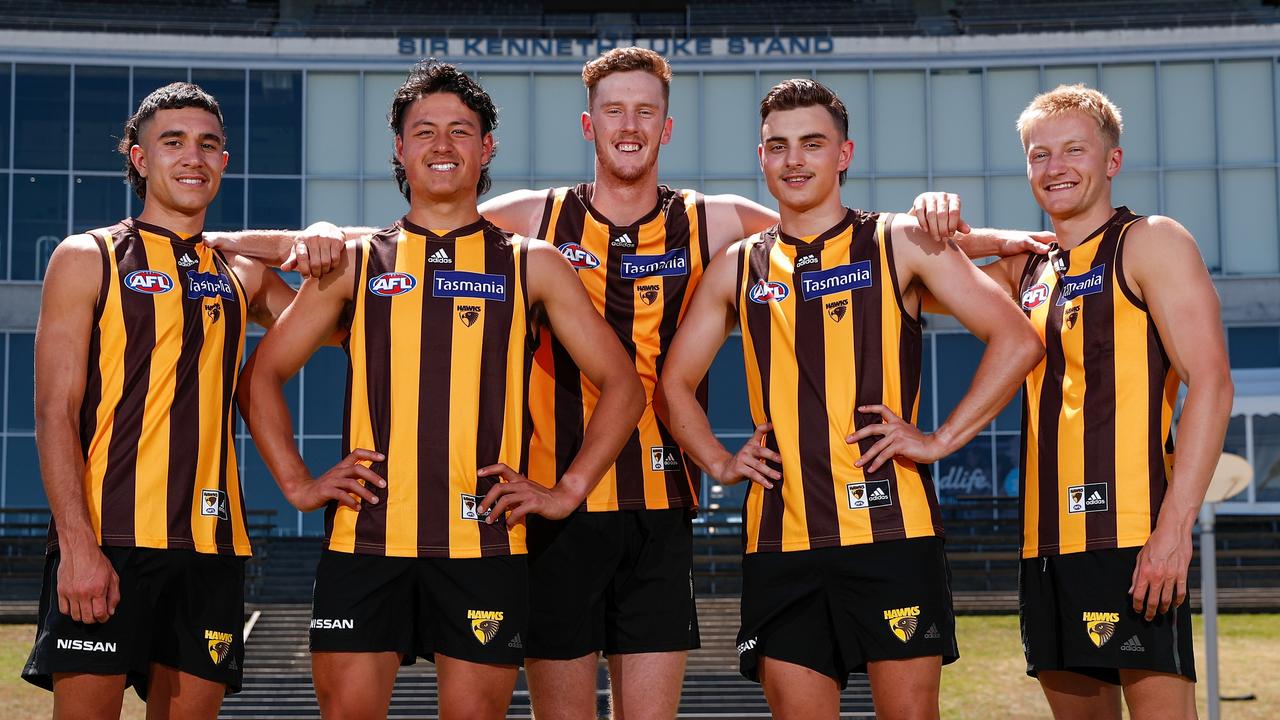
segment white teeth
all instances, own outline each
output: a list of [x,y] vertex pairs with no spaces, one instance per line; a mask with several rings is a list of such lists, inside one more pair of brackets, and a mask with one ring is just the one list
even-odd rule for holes
[[1053,184],[1048,187],[1049,190],[1067,189],[1068,188],[1074,187],[1076,183],[1072,182],[1065,182],[1063,183]]
[[430,168],[437,171],[449,171],[457,167],[456,163],[437,163],[428,165]]
[[635,143],[621,143],[617,146],[620,151],[625,152],[635,152],[640,149],[640,145]]
[[194,179],[182,178],[177,181],[182,184],[195,185],[201,185],[204,181],[200,179]]

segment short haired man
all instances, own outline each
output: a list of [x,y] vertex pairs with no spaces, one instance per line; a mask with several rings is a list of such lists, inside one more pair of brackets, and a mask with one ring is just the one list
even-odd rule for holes
[[[156,717],[214,718],[225,693],[238,691],[241,677],[244,561],[250,551],[232,436],[232,405],[248,319],[268,326],[293,298],[293,291],[260,261],[212,249],[201,242],[206,210],[215,197],[228,161],[221,111],[215,99],[193,84],[175,83],[148,94],[127,122],[119,146],[128,180],[145,205],[137,218],[66,238],[54,251],[45,278],[36,342],[36,414],[41,473],[53,515],[36,640],[22,677],[53,692],[55,718],[118,717],[125,688],[132,685]],[[316,245],[317,257],[335,249]]]
[[[327,548],[317,570],[311,640],[316,689],[324,715],[347,718],[386,717],[398,666],[424,656],[437,662],[442,717],[499,718],[506,714],[527,640],[528,591],[524,519],[532,512],[559,519],[578,507],[622,446],[643,407],[642,390],[618,341],[591,305],[566,260],[549,244],[501,231],[478,212],[475,198],[489,187],[488,165],[495,151],[496,107],[480,85],[452,65],[432,62],[416,66],[394,96],[389,120],[395,135],[395,176],[411,207],[404,219],[351,245],[333,276],[302,286],[296,308],[285,314],[252,357],[240,402],[262,454],[288,499],[304,511],[326,505]],[[559,485],[549,489],[525,480],[525,394],[538,330],[544,323],[556,328],[566,353],[600,391],[598,410]],[[326,474],[364,483],[355,496],[318,487],[298,454],[281,388],[314,351],[329,326],[345,316],[350,329],[345,445],[349,456]]]
[[[674,340],[662,373],[661,387],[676,440],[721,484],[752,480],[744,511],[746,549],[739,652],[743,674],[762,683],[775,718],[835,718],[849,672],[867,671],[878,715],[905,718],[937,717],[941,665],[958,657],[938,504],[927,465],[966,444],[1010,399],[1043,350],[1015,306],[970,264],[951,241],[937,241],[908,216],[850,210],[840,204],[839,185],[853,154],[845,106],[829,89],[809,79],[775,85],[761,103],[760,165],[781,212],[780,225],[731,246],[713,261]],[[921,340],[920,305],[924,287],[957,301],[959,320],[988,345],[971,387],[936,433],[924,434],[911,427],[919,397]],[[733,325],[740,323],[755,434],[735,456],[718,443],[694,392]],[[877,440],[869,432],[893,425],[892,440]]]
[[[1122,695],[1133,718],[1195,718],[1191,613],[1184,605],[1194,523],[1223,444],[1233,393],[1217,295],[1192,236],[1172,218],[1140,215],[1112,204],[1112,180],[1122,167],[1122,113],[1102,92],[1072,84],[1037,96],[1017,119],[1033,196],[1052,222],[1057,241],[1046,256],[1013,256],[981,268],[1010,296],[1017,299],[1046,345],[1045,359],[1025,379],[1020,494],[1022,518],[1020,604],[1028,674],[1039,679],[1056,719],[1120,719]],[[1189,386],[1179,423],[1177,464],[1172,456],[1172,418],[1180,380]]]

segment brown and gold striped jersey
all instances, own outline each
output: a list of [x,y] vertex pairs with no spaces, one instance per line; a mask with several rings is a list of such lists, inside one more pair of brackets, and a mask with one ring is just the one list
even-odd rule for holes
[[1073,249],[1030,258],[1020,281],[1021,305],[1045,343],[1046,355],[1025,383],[1020,492],[1023,521],[1022,554],[1024,558],[1143,545],[1153,529],[1166,488],[1172,460],[1172,415],[1179,382],[1147,307],[1125,283],[1122,265],[1125,234],[1140,217],[1122,207],[1083,243]]
[[[652,400],[663,359],[708,261],[705,205],[700,193],[659,186],[659,201],[652,211],[629,226],[614,225],[591,204],[593,184],[549,190],[539,235],[555,245],[572,264],[594,304],[618,336],[634,363],[649,400],[643,415],[615,462],[585,500],[586,511],[696,507],[700,472],[652,411]],[[579,370],[566,350],[544,329],[536,354],[529,395],[534,428],[529,449],[529,478],[552,487],[564,473],[581,446],[584,430],[599,399],[599,392]],[[706,408],[706,384],[697,393]]]
[[896,280],[889,231],[892,215],[850,210],[841,222],[818,236],[795,239],[776,227],[742,242],[739,258],[737,302],[753,423],[773,423],[765,443],[782,456],[781,477],[770,490],[752,483],[745,502],[746,552],[795,551],[943,534],[934,486],[927,467],[897,458],[871,473],[853,464],[879,438],[871,437],[854,446],[844,440],[857,427],[881,421],[879,416],[857,413],[859,405],[882,404],[909,422],[915,422],[919,401],[922,338],[920,322],[906,312]]
[[[247,315],[246,294],[222,254],[201,244],[199,236],[183,238],[165,229],[128,218],[112,227],[91,231],[102,256],[102,275],[89,344],[87,375],[79,422],[84,464],[83,487],[92,526],[102,546],[184,549],[210,554],[249,555],[250,550],[233,441],[232,412]],[[57,547],[56,528],[51,524],[50,547]]]
[[525,553],[524,524],[508,531],[504,522],[485,523],[476,506],[498,478],[477,476],[478,468],[501,462],[524,473],[527,464],[522,454],[526,431],[526,380],[532,359],[525,284],[527,239],[505,233],[484,220],[443,234],[416,226],[405,219],[365,240],[353,258],[358,269],[346,349],[349,357],[344,454],[357,447],[384,452],[386,460],[371,467],[388,482],[385,489],[372,488],[380,502],[356,510],[331,504],[326,513],[327,545],[332,551],[389,556],[463,558]]

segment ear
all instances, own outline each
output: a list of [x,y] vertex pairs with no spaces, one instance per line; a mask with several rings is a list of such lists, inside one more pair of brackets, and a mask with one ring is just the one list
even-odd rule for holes
[[402,136],[396,133],[394,140],[394,155],[397,161],[401,162],[403,164],[402,152],[403,142]]
[[590,142],[595,142],[594,132],[589,112],[584,111],[581,116],[581,126],[584,139]]
[[129,151],[129,157],[131,162],[141,177],[146,178],[148,173],[147,166],[147,161],[143,150],[139,144],[133,144]]
[[487,166],[490,163],[494,149],[494,142],[493,133],[483,135],[482,144],[481,167]]
[[229,154],[227,151],[223,151],[221,155],[222,155],[222,161],[220,169],[219,167],[220,174],[225,174],[227,168],[229,163]]
[[1117,146],[1109,151],[1108,155],[1106,176],[1112,178],[1121,170],[1123,162],[1123,151],[1121,147]]
[[838,167],[839,171],[847,171],[851,163],[854,156],[855,143],[850,138],[841,143]]
[[672,117],[668,116],[665,121],[663,131],[660,138],[660,144],[664,145],[669,143],[672,135],[674,122]]
[[760,167],[762,174],[765,174],[764,165],[764,156],[765,152],[762,142],[757,147],[757,153],[758,163]]

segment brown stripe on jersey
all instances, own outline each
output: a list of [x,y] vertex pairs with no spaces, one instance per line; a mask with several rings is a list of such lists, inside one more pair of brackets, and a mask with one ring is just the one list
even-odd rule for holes
[[[632,336],[635,311],[635,281],[621,278],[621,260],[627,250],[609,247],[607,263],[607,276],[609,280],[605,285],[604,318],[617,335],[634,366],[636,355],[636,345]],[[638,429],[633,429],[614,464],[617,487],[617,501],[620,506],[638,502],[643,506],[645,499],[642,448]],[[625,226],[609,225],[608,234],[610,239],[628,234],[639,249],[640,223]]]
[[[113,281],[118,283],[125,336],[123,394],[115,411],[106,469],[102,483],[102,536],[104,543],[109,539],[132,539],[135,535],[135,505],[138,445],[143,432],[143,418],[150,379],[151,352],[155,344],[155,302],[153,296],[128,289],[124,279],[132,269],[149,269],[144,243],[139,234],[131,228],[117,243],[117,277]],[[175,278],[175,285],[171,292],[182,292]]]
[[[759,242],[743,246],[743,252],[750,253],[747,261],[748,273],[746,280],[739,286],[741,295],[738,299],[745,311],[755,360],[760,373],[760,384],[762,391],[762,405],[765,415],[764,422],[769,422],[772,403],[772,392],[770,380],[771,366],[771,307],[766,303],[757,303],[750,300],[749,295],[753,286],[761,280],[768,280],[770,268],[769,254],[777,240],[776,227],[761,235]],[[784,505],[783,488],[788,479],[785,474],[775,482],[772,490],[760,490],[763,495],[757,542],[757,548],[782,549]],[[775,452],[779,452],[776,436],[770,432],[766,437],[766,446]],[[782,464],[769,461],[768,466],[778,472],[782,471]],[[803,483],[803,477],[796,480]],[[749,491],[756,491],[754,485]]]
[[[454,301],[449,298],[434,298],[432,294],[435,269],[428,267],[422,270],[425,295],[421,313],[421,372],[418,403],[420,436],[418,466],[420,475],[429,479],[418,486],[418,542],[420,552],[440,553],[447,557],[451,553],[450,532],[451,485],[450,480],[451,420],[448,410],[452,394],[452,365],[454,317]],[[457,252],[449,242],[450,256],[457,262]],[[497,303],[482,302],[487,312]],[[438,243],[429,243],[428,247],[445,247]],[[431,255],[428,249],[423,257]]]
[[[579,450],[585,430],[584,405],[581,375],[569,352],[557,341],[549,326],[542,329],[540,343],[549,345],[553,363],[554,398],[555,472],[554,482],[558,482]],[[556,237],[547,239],[557,247],[568,242],[581,242],[586,220],[587,210],[573,191],[565,194],[556,223]],[[548,199],[549,203],[543,224],[549,222],[551,205],[555,204],[553,190]]]
[[[247,316],[248,294],[220,251],[214,249],[214,261],[218,271],[228,276],[236,295],[234,307],[228,308],[224,300],[222,314],[224,347],[223,358],[222,407],[226,420],[221,426],[222,432],[219,442],[219,489],[230,498],[230,493],[239,489],[230,487],[234,483],[239,483],[238,473],[230,472],[230,466],[233,461],[231,442],[234,438],[234,425],[235,398],[245,328],[244,320]],[[218,519],[215,532],[215,540],[220,550],[234,546],[236,518],[229,516],[227,520]],[[247,533],[248,524],[245,504],[242,499],[238,506],[240,527]]]
[[[509,296],[506,302],[485,302],[482,348],[490,350],[481,354],[476,452],[476,468],[484,467],[498,462],[501,455],[506,411],[507,377],[509,342],[515,303],[522,299]],[[506,236],[487,228],[483,235],[484,249],[484,272],[512,277],[513,254]],[[479,522],[479,548],[482,556],[509,555],[509,536],[504,522],[490,524]],[[475,494],[483,496],[501,479],[496,476],[478,477]]]
[[554,244],[554,238],[548,238],[547,236],[554,209],[556,193],[555,189],[551,189],[546,192],[547,197],[545,202],[543,211],[536,237],[543,239]]
[[[794,316],[794,350],[799,382],[795,390],[798,424],[798,447],[802,472],[801,479],[807,531],[811,548],[839,545],[840,537],[837,514],[830,497],[831,460],[828,433],[829,422],[827,412],[825,313],[823,306],[823,295],[805,300],[798,282],[793,282],[792,287],[796,297]],[[820,236],[811,244],[797,244],[797,256],[816,251],[813,271],[822,270],[821,253],[824,236]],[[796,281],[803,273],[795,273]]]
[[[352,298],[344,309],[339,324],[348,331],[342,341],[342,347],[348,356],[343,415],[342,453],[344,458],[353,450],[352,411],[352,393],[355,371],[355,364],[351,356],[356,348],[351,347],[351,324],[357,303],[360,302],[360,293],[368,281],[363,270],[364,242],[356,242],[351,260],[354,271]],[[339,505],[333,501],[326,505],[324,515],[324,530],[326,538],[332,538],[334,533],[333,522]],[[382,468],[385,472],[385,462]]]
[[[112,277],[110,255],[104,239],[96,233],[89,233],[101,253],[102,269],[99,292],[95,305],[87,357],[89,358],[85,388],[82,400],[79,425],[82,454],[87,458],[91,442],[96,430],[97,408],[101,399],[102,387],[102,379],[100,365],[93,360],[101,355],[101,322]],[[119,224],[106,230],[114,238],[119,238],[126,228]]]
[[[1049,439],[1039,444],[1038,473],[1041,484],[1039,495],[1037,517],[1039,522],[1038,547],[1058,547],[1060,542],[1059,505],[1062,493],[1057,486],[1059,459],[1058,428],[1063,398],[1063,384],[1065,365],[1065,355],[1060,333],[1046,332],[1044,337],[1046,370],[1038,404],[1040,437]],[[1061,285],[1056,285],[1045,302],[1049,304],[1046,325],[1050,328],[1062,326],[1063,308],[1057,304],[1062,292]],[[1048,259],[1042,258],[1035,265],[1042,265]],[[1053,478],[1052,482],[1046,483],[1047,478]]]
[[[394,226],[373,237],[369,244],[367,268],[355,291],[363,295],[364,310],[363,317],[365,346],[362,350],[366,376],[366,391],[375,449],[389,456],[392,393],[391,382],[391,311],[393,298],[376,295],[368,291],[368,282],[380,274],[396,271],[398,226]],[[368,488],[379,500],[377,504],[361,503],[356,517],[354,542],[357,549],[385,549],[387,489],[372,486]],[[388,461],[371,463],[370,469],[381,477],[387,477]]]
[[[700,244],[699,257],[695,258],[689,247],[688,272],[682,275],[662,277],[663,314],[659,324],[659,354],[654,362],[659,378],[684,307],[695,261],[701,265],[705,257],[703,232],[699,232]],[[693,506],[693,494],[690,487],[691,466],[689,457],[685,454],[679,472],[663,472],[665,494],[671,507]],[[678,245],[691,236],[689,214],[683,204],[683,195],[673,194],[671,206],[666,211],[666,243],[663,249],[664,253],[672,250],[672,239]],[[663,447],[676,447],[677,443],[660,418],[654,418]],[[696,205],[701,212],[705,213],[700,199]],[[636,298],[633,290],[629,301],[634,305]],[[705,222],[699,228],[705,228]],[[619,471],[623,468],[620,462]]]
[[[1085,376],[1083,458],[1083,483],[1106,483],[1109,508],[1114,510],[1119,504],[1115,472],[1116,372],[1113,342],[1115,330],[1112,294],[1119,289],[1111,286],[1107,292],[1092,293],[1079,298],[1084,348],[1083,366]],[[1085,547],[1111,547],[1117,535],[1116,512],[1085,512]],[[1097,245],[1090,269],[1104,267],[1104,284],[1112,284],[1111,272],[1115,267],[1105,267],[1115,255],[1119,236],[1124,226],[1113,222]]]
[[[1147,334],[1148,404],[1148,434],[1149,508],[1152,530],[1160,511],[1168,483],[1165,452],[1172,455],[1172,428],[1165,434],[1163,423],[1167,404],[1172,404],[1166,396],[1170,389],[1163,380],[1170,376],[1171,362],[1160,338],[1153,318],[1148,313]],[[1171,379],[1172,389],[1172,400],[1176,402],[1178,380],[1175,374]]]
[[[181,346],[175,369],[176,379],[169,417],[169,438],[167,500],[166,512],[168,536],[171,540],[192,537],[190,488],[194,487],[199,450],[200,404],[200,381],[199,364],[201,348],[204,342],[203,313],[203,297],[194,300],[180,302],[182,317]],[[175,266],[183,273],[182,266],[177,264],[189,251],[194,252],[194,247],[170,242]],[[185,301],[185,285],[182,278],[175,278],[173,292],[181,293]]]
[[522,376],[524,380],[522,387],[522,436],[518,471],[527,477],[529,472],[530,454],[530,444],[533,431],[532,413],[530,409],[529,394],[530,379],[534,363],[534,352],[538,346],[539,316],[531,310],[528,294],[527,276],[528,258],[528,239],[521,238],[518,252],[520,257],[517,267],[517,277],[520,289],[520,300],[524,306],[525,339]]

